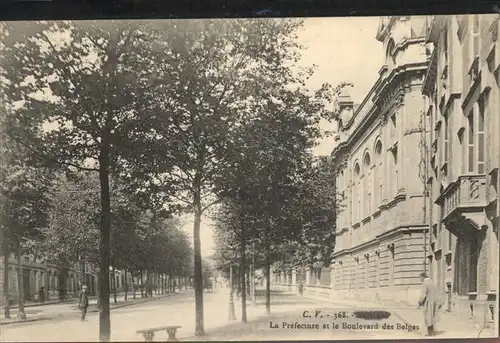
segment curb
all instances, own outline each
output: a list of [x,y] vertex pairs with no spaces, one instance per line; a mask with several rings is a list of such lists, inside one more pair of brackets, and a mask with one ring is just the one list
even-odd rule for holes
[[[23,320],[17,320],[6,322],[0,322],[0,326],[17,324],[33,322],[48,320],[52,320],[59,319],[66,317],[78,317],[80,315],[76,313],[72,313],[68,316],[68,312],[63,314],[61,314],[54,316],[48,317],[30,318]],[[148,298],[141,301],[133,302],[119,303],[114,306],[110,303],[110,311],[120,308],[125,307],[136,305],[161,299],[169,297],[181,293],[167,294],[158,297],[152,298]],[[100,309],[92,309],[86,313],[98,313]]]
[[[42,306],[46,306],[69,303],[78,301],[75,299],[66,299],[68,300],[57,301],[53,301],[41,303],[37,303],[25,304],[24,307],[25,308],[37,307]],[[15,310],[19,308],[19,306],[13,306],[9,307],[11,310]]]

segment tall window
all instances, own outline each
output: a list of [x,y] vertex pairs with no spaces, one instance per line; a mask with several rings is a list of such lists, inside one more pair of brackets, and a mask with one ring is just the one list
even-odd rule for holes
[[468,172],[474,172],[474,119],[474,112],[472,109],[469,113],[468,118]]
[[443,149],[443,163],[447,163],[448,162],[449,144],[449,123],[448,118],[445,118],[444,123],[445,127],[443,129],[444,140]]
[[478,104],[479,113],[478,114],[478,144],[477,142],[478,150],[478,155],[477,160],[478,168],[477,172],[482,175],[485,171],[484,155],[485,153],[485,142],[484,113],[486,102],[486,95]]
[[468,157],[467,166],[467,171],[470,173],[476,173],[483,174],[485,171],[485,125],[485,108],[487,105],[487,94],[477,102],[469,112],[468,117],[467,146],[467,153]]
[[448,62],[448,31],[446,27],[443,31],[443,55],[445,66]]
[[396,136],[397,122],[396,113],[393,113],[391,117],[391,121],[392,125],[390,129],[391,137],[392,138]]
[[480,36],[479,15],[473,15],[473,33],[472,31],[473,38],[473,42],[472,46],[473,50],[473,59],[479,56],[480,51],[480,47],[479,40]]
[[[345,199],[346,189],[346,185],[347,183],[345,182],[344,169],[343,171],[342,169],[338,175],[338,185],[339,201],[343,204],[347,205],[347,200]],[[340,217],[339,224],[343,227],[345,227],[347,221],[346,220],[347,218],[346,214],[342,213],[341,212]]]
[[399,185],[399,181],[398,160],[398,151],[396,146],[392,151],[393,165],[393,175],[391,180],[392,196],[395,196],[397,193]]
[[364,160],[364,167],[365,171],[364,180],[365,184],[364,189],[367,195],[365,205],[365,211],[364,216],[366,216],[370,215],[372,206],[371,205],[372,201],[371,196],[372,198],[371,181],[371,159],[369,154],[366,154]]
[[353,212],[355,217],[354,220],[356,222],[358,221],[360,214],[361,201],[359,192],[360,172],[360,168],[359,164],[356,163],[354,170],[355,177],[354,178],[353,186],[355,187],[354,197],[353,205],[355,208]]
[[[374,178],[375,180],[374,184],[376,185],[375,188],[375,206],[380,205],[381,201],[383,197],[383,180],[382,159],[383,161],[382,154],[382,142],[378,141],[375,148],[375,156],[376,161],[375,172]],[[377,184],[378,182],[378,186],[377,188]]]

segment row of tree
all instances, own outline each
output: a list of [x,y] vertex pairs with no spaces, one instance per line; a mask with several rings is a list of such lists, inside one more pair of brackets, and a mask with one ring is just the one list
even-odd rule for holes
[[[259,172],[264,166],[260,163],[244,170],[246,177],[235,183],[235,196],[227,196],[222,204],[214,213],[216,222],[215,233],[216,252],[215,257],[219,269],[229,273],[229,268],[238,265],[239,286],[242,296],[242,321],[246,322],[246,285],[251,283],[245,279],[249,278],[255,283],[255,269],[264,269],[266,284],[266,311],[271,313],[271,271],[276,273],[296,271],[300,277],[305,268],[316,270],[330,266],[331,260],[335,245],[335,228],[339,199],[334,187],[334,169],[329,158],[313,158],[304,154],[305,160],[295,160],[295,166],[303,162],[301,169],[289,170],[277,170],[273,182],[269,180],[267,174]],[[280,142],[276,142],[278,152]]]
[[[3,187],[0,210],[2,219],[1,226],[2,238],[4,310],[5,318],[10,318],[9,269],[8,259],[10,254],[14,253],[18,260],[17,272],[19,304],[18,317],[25,320],[24,303],[25,296],[23,284],[22,257],[28,254],[34,257],[35,262],[59,265],[59,269],[61,291],[64,291],[69,269],[79,264],[81,273],[78,278],[81,284],[85,282],[85,264],[97,265],[99,261],[98,249],[99,245],[99,204],[98,181],[94,175],[83,172],[65,175],[59,174],[49,174],[47,170],[19,164],[20,160],[13,158],[4,167],[1,183]],[[169,280],[176,276],[189,277],[193,275],[192,260],[192,248],[179,220],[165,217],[165,213],[152,210],[141,205],[139,199],[127,193],[116,182],[111,189],[113,201],[111,227],[111,254],[112,280],[115,280],[115,269],[124,270],[126,274],[139,279],[142,293],[143,285],[152,285],[151,275],[167,275]],[[8,137],[4,137],[3,156],[12,156],[13,151],[19,158],[21,150],[6,149],[11,142]],[[126,292],[131,287],[135,298],[136,283],[129,284],[125,283]],[[116,303],[116,285],[114,285],[114,297]]]
[[262,232],[262,247],[265,251],[266,265],[270,264],[275,245],[287,239],[289,227],[300,227],[302,219],[291,210],[303,189],[298,186],[310,165],[310,149],[320,133],[318,124],[322,118],[331,119],[335,114],[328,110],[333,99],[343,85],[336,88],[325,85],[313,93],[304,86],[314,69],[300,67],[302,47],[297,43],[297,33],[303,24],[300,20],[278,19],[214,20],[67,22],[2,23],[1,70],[2,90],[6,97],[4,115],[7,135],[29,153],[26,165],[37,170],[56,170],[60,173],[75,174],[78,170],[97,174],[99,195],[91,200],[99,202],[98,210],[92,218],[99,226],[93,237],[98,244],[100,319],[100,341],[110,341],[109,291],[109,266],[120,259],[111,242],[114,236],[127,235],[126,225],[117,225],[121,230],[113,230],[114,211],[120,211],[120,197],[113,196],[113,187],[117,187],[141,204],[140,208],[151,211],[150,224],[156,225],[160,212],[188,212],[193,214],[194,272],[197,335],[203,335],[203,283],[200,232],[201,217],[212,205],[222,202],[224,206],[235,206],[249,218],[254,218],[255,232]]

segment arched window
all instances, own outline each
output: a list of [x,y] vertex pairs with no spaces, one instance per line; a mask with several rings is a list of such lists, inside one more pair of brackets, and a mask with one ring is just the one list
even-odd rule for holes
[[[348,204],[348,200],[346,199],[346,195],[350,192],[346,191],[347,185],[345,178],[344,170],[340,170],[337,177],[337,191],[339,204],[346,205]],[[347,224],[347,214],[345,214],[343,210],[339,215],[337,220],[339,225],[341,225],[341,227],[345,227]]]
[[361,171],[360,167],[358,163],[356,163],[354,168],[354,172],[353,187],[354,188],[353,193],[353,210],[354,222],[358,222],[360,218],[359,218],[361,214],[361,206],[360,185],[360,177]]
[[367,153],[366,152],[364,160],[365,166],[369,167],[371,163],[371,159],[369,154]]
[[363,164],[364,164],[363,168],[364,172],[363,179],[363,191],[366,196],[366,201],[363,202],[364,207],[364,211],[363,216],[366,217],[371,214],[372,206],[372,196],[371,173],[371,158],[369,154],[370,153],[366,153],[364,157]]
[[383,161],[382,148],[382,144],[380,140],[375,144],[375,159],[374,180],[375,206],[380,206],[381,202],[383,198],[383,167],[382,163]]
[[390,196],[395,197],[399,189],[399,180],[398,159],[398,150],[396,145],[392,150],[392,166],[391,171],[392,169],[391,182],[391,187],[392,191]]

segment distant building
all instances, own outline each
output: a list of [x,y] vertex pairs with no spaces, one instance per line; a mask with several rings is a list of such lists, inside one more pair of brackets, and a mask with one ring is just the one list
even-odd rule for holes
[[431,18],[427,35],[429,66],[422,92],[426,97],[426,111],[429,129],[427,144],[429,151],[427,162],[427,182],[429,186],[428,209],[428,221],[431,226],[428,256],[431,274],[445,294],[447,310],[478,321],[497,322],[498,308],[497,298],[499,283],[499,247],[498,232],[500,225],[499,176],[500,154],[500,44],[498,40],[499,14],[481,15],[440,16]]
[[382,18],[376,37],[385,47],[385,64],[381,67],[378,79],[361,104],[355,107],[347,91],[340,96],[337,103],[339,116],[335,146],[331,155],[338,167],[336,183],[337,191],[342,199],[336,227],[337,234],[334,261],[331,267],[331,287],[334,295],[377,301],[401,302],[416,305],[421,284],[419,276],[426,267],[426,223],[424,213],[424,179],[421,173],[425,157],[420,147],[423,139],[422,127],[424,100],[421,90],[427,68],[427,62],[425,46],[426,17],[389,17]]
[[[38,297],[40,288],[44,287],[46,301],[59,299],[59,292],[62,288],[68,297],[75,297],[81,286],[81,281],[83,276],[83,281],[89,288],[91,295],[97,295],[97,280],[96,269],[85,263],[83,273],[81,269],[81,264],[76,264],[73,266],[62,266],[51,263],[42,262],[36,259],[33,255],[27,254],[22,257],[23,294],[26,302],[38,301]],[[18,301],[18,284],[17,259],[12,253],[8,260],[9,280],[9,293],[12,303],[16,304]],[[0,258],[0,304],[4,304],[4,258]]]

